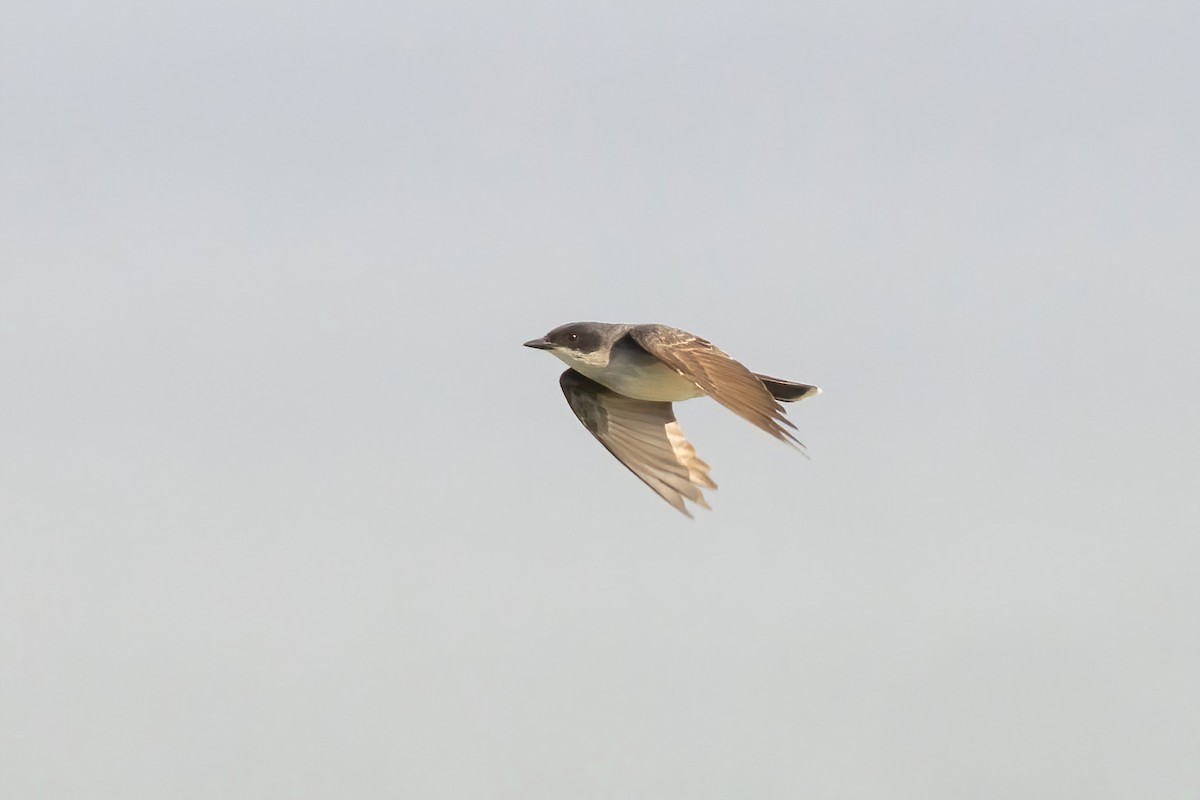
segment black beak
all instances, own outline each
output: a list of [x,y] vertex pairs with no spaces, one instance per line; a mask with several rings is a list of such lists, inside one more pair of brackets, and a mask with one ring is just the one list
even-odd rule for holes
[[553,345],[543,337],[525,342],[524,346],[536,349],[545,350],[553,349]]

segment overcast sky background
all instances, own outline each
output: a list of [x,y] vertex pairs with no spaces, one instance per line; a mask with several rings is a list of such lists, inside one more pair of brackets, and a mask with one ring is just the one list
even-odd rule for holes
[[[1200,793],[1200,378],[1199,7],[1186,2],[766,3],[238,3],[19,3],[5,7],[0,42],[0,796],[18,798],[577,798],[1187,798]],[[706,336],[755,370],[821,385],[825,394],[790,408],[811,462],[707,400],[679,406],[681,424],[721,487],[689,522],[614,462],[575,420],[557,388],[558,362],[519,343],[578,319],[663,322]]]

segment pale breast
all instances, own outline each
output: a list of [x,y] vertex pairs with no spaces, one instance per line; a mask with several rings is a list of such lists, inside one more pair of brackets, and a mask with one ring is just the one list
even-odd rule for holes
[[692,382],[654,358],[639,359],[616,356],[603,368],[579,363],[572,364],[573,368],[595,381],[620,394],[635,399],[663,402],[673,402],[702,396],[703,392]]

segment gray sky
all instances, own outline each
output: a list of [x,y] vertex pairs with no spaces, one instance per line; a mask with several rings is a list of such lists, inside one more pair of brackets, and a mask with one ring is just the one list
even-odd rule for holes
[[[1200,414],[1200,322],[1200,115],[1195,3],[989,2],[976,3],[205,3],[16,3],[0,27],[0,795],[5,797],[884,798],[1188,798],[1200,792]],[[707,400],[680,406],[681,424],[721,487],[694,522],[681,517],[621,468],[577,423],[557,389],[558,362],[519,343],[573,319],[664,322],[706,336],[756,370],[821,385],[826,393],[791,410],[811,462]]]

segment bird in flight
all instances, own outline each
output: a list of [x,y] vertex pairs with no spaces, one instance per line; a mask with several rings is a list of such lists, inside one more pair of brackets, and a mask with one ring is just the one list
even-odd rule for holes
[[795,429],[779,402],[794,402],[820,393],[819,387],[755,374],[706,340],[676,328],[657,324],[617,324],[594,322],[574,322],[557,327],[544,336],[524,343],[528,347],[550,352],[570,367],[559,378],[566,400],[581,422],[607,450],[662,498],[690,518],[684,499],[709,509],[701,489],[716,489],[707,464],[696,456],[694,447],[685,439],[674,415],[672,403],[706,395],[776,438],[797,447],[805,447],[788,429]]

